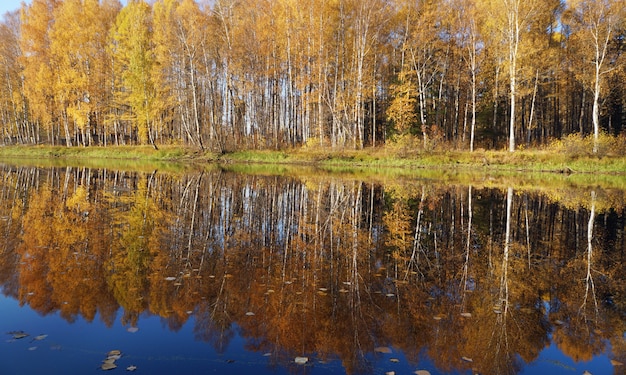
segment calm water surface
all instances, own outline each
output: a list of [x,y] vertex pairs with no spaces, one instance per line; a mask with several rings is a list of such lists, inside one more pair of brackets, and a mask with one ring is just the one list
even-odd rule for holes
[[100,374],[110,351],[119,350],[122,356],[111,358],[113,374],[133,370],[145,374],[250,373],[261,374],[407,374],[422,370],[435,374],[609,374],[624,372],[626,360],[626,255],[624,191],[599,189],[527,189],[441,184],[436,181],[416,179],[385,183],[318,175],[294,177],[251,175],[216,170],[181,174],[158,172],[151,173],[81,168],[43,168],[0,166],[0,284],[3,292],[0,298],[0,374]]

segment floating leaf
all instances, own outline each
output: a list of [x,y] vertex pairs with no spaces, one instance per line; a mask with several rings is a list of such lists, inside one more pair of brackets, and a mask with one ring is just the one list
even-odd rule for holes
[[244,315],[249,316],[253,316],[256,314],[253,312],[246,312],[246,314]]
[[468,312],[463,312],[465,313],[461,313],[460,315],[465,318],[471,318],[472,316],[472,314]]
[[37,346],[33,346],[28,348],[29,351],[33,351],[37,349]]
[[33,339],[33,341],[39,341],[43,340],[49,336],[47,334],[43,334],[41,335],[35,336]]
[[395,363],[399,363],[400,361],[400,360],[396,358],[392,358],[391,357],[390,362]]
[[395,371],[389,371],[384,374],[386,375],[395,375]]
[[131,372],[136,370],[137,368],[136,366],[132,365],[128,366],[126,369],[127,371],[131,371]]
[[169,276],[171,277],[165,277],[166,282],[167,281],[171,281],[176,280],[176,277],[175,277]]
[[107,353],[107,356],[111,357],[112,356],[117,356],[121,355],[121,351],[119,350],[112,350]]
[[431,375],[431,373],[429,371],[425,370],[418,370],[414,372],[414,374],[419,375]]
[[375,352],[388,354],[392,353],[392,352],[391,348],[387,347],[376,347],[374,350]]
[[553,323],[560,326],[566,323],[564,323],[564,322],[560,320],[557,320]]
[[139,328],[137,327],[129,327],[128,329],[127,327],[127,332],[131,333],[135,333],[139,331]]
[[586,370],[583,372],[583,375],[592,375],[592,373]]
[[113,363],[104,363],[101,365],[101,369],[105,371],[114,369],[118,366]]
[[463,356],[461,359],[464,361],[469,362],[473,362],[473,359],[472,359],[468,357]]
[[389,293],[385,295],[387,296],[385,297],[395,297],[395,294],[391,293]]
[[115,363],[115,361],[121,357],[117,356],[111,356],[102,361],[104,362],[102,363],[107,363],[111,364]]
[[29,336],[29,334],[22,332],[17,332],[13,334],[12,338],[15,339],[15,340],[24,338]]
[[297,364],[302,365],[306,364],[308,361],[308,357],[295,357],[294,363],[295,362]]
[[613,360],[613,359],[609,362],[614,366],[622,366],[623,364],[623,363],[616,360]]

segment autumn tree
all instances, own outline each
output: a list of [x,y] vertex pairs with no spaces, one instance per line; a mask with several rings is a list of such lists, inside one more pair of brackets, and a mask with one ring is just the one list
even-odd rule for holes
[[60,116],[55,105],[55,98],[57,94],[51,84],[55,79],[55,70],[52,60],[51,51],[50,28],[53,23],[55,10],[61,4],[60,0],[33,0],[31,4],[22,8],[21,16],[22,24],[19,45],[22,52],[20,58],[23,68],[22,72],[25,97],[28,101],[31,114],[31,120],[37,122],[48,131],[48,138],[54,144],[59,132],[55,126]]
[[2,136],[5,141],[13,138],[20,143],[37,143],[39,139],[39,132],[36,123],[29,121],[29,111],[23,88],[21,76],[22,66],[20,60],[22,54],[19,46],[20,30],[20,16],[18,12],[4,14],[4,18],[0,23],[0,122],[2,129]]
[[600,100],[606,90],[607,75],[615,70],[619,61],[620,50],[619,44],[616,40],[623,37],[620,33],[620,28],[624,26],[624,20],[626,16],[626,3],[622,0],[569,0],[566,15],[566,23],[571,29],[570,40],[575,53],[579,60],[574,66],[575,74],[585,87],[591,90],[593,97],[592,111],[593,133],[594,138],[593,153],[598,153],[598,141],[600,129]]
[[109,76],[106,51],[109,29],[120,6],[117,0],[104,1],[102,5],[96,0],[69,0],[62,2],[54,13],[55,21],[49,33],[51,61],[54,65],[56,76],[53,86],[56,95],[55,99],[64,127],[67,146],[72,145],[72,139],[76,139],[77,143],[87,146],[93,144],[93,135],[99,119],[103,117],[104,107],[108,105],[106,77]]
[[[117,96],[116,100],[130,109],[127,115],[133,118],[133,126],[137,128],[139,141],[143,144],[151,143],[156,149],[152,128],[156,91],[152,77],[152,71],[154,67],[154,52],[152,42],[152,9],[145,1],[136,0],[131,2],[121,10],[116,20],[112,35],[111,49],[115,63],[117,82],[116,92]],[[117,129],[113,130],[117,138]]]
[[[451,8],[454,19],[452,28],[457,39],[458,46],[461,50],[461,55],[462,59],[465,64],[465,71],[469,75],[471,111],[469,148],[470,152],[474,150],[475,132],[476,132],[479,88],[478,75],[480,71],[484,53],[481,53],[481,45],[483,41],[480,34],[480,25],[482,21],[475,0],[469,1],[458,0],[450,2]],[[465,129],[463,132],[463,141],[465,138]]]
[[[536,50],[532,43],[532,34],[538,30],[543,31],[548,27],[541,23],[550,18],[543,17],[546,12],[551,12],[554,7],[552,3],[535,0],[524,1],[520,0],[491,0],[479,3],[480,11],[488,15],[485,25],[486,32],[491,35],[489,47],[502,54],[495,56],[504,63],[508,73],[509,87],[509,103],[508,150],[511,152],[515,151],[515,141],[517,117],[516,107],[518,99],[518,92],[520,88],[520,81],[524,76],[520,74],[526,62],[531,59]],[[499,49],[498,45],[502,40],[503,48]]]

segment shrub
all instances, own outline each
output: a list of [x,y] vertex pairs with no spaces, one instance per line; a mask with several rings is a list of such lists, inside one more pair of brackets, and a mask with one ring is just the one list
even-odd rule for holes
[[552,151],[564,153],[570,157],[587,156],[595,156],[599,157],[612,156],[622,156],[626,154],[626,137],[622,135],[618,136],[612,136],[605,133],[600,133],[598,140],[598,151],[595,155],[593,152],[594,144],[594,136],[590,135],[583,137],[578,134],[571,134],[559,140],[553,141],[548,148]]

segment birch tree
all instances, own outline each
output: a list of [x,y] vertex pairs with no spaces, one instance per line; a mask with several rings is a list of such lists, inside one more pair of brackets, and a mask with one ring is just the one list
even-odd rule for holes
[[626,1],[622,0],[568,0],[567,24],[572,28],[573,35],[571,39],[574,48],[581,61],[575,68],[578,77],[586,87],[590,88],[593,96],[592,115],[594,144],[593,149],[594,154],[598,152],[598,143],[600,128],[600,100],[603,94],[603,89],[606,84],[606,76],[615,69],[619,52],[618,48],[614,43],[614,38],[618,38],[619,28],[624,26],[624,19],[626,15]]
[[523,50],[523,44],[535,26],[534,24],[541,10],[542,1],[538,0],[487,0],[479,3],[481,11],[489,17],[485,25],[487,32],[491,35],[494,42],[504,41],[505,47],[502,51],[503,55],[499,56],[499,60],[504,61],[508,71],[509,87],[509,105],[508,148],[509,152],[515,152],[516,112],[516,106],[518,95],[518,83],[521,57],[529,58],[530,51]]

